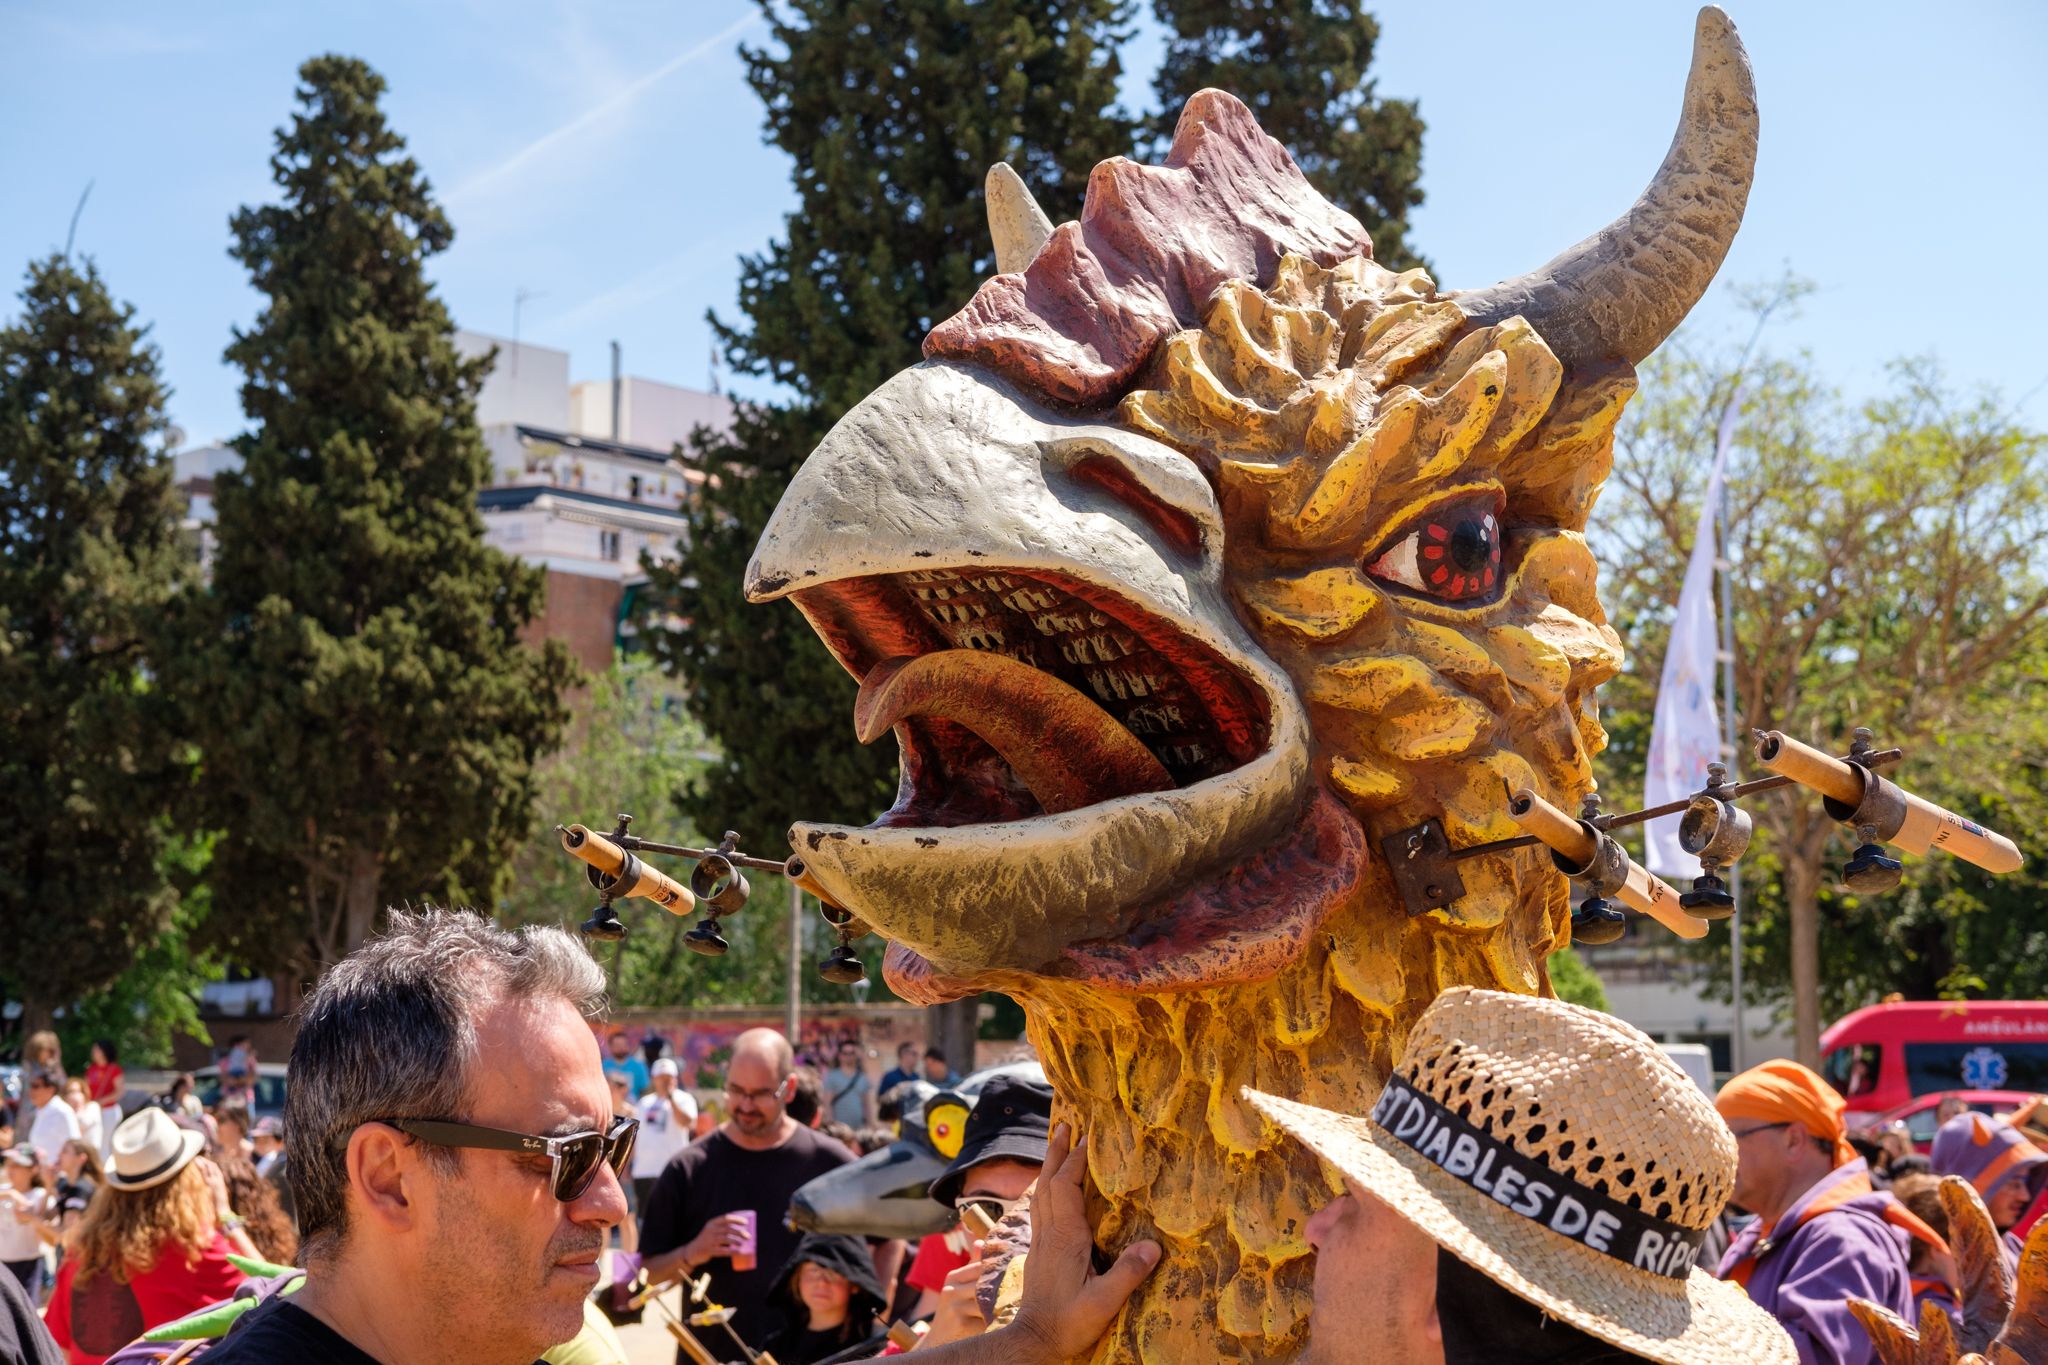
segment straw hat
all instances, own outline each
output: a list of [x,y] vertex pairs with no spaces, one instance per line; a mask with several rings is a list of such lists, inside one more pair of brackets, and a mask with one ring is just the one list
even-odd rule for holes
[[1702,1092],[1646,1035],[1612,1016],[1553,1000],[1460,987],[1446,991],[1422,1014],[1370,1118],[1346,1116],[1246,1089],[1246,1097],[1276,1123],[1463,1261],[1548,1314],[1629,1352],[1670,1365],[1794,1365],[1797,1356],[1786,1332],[1742,1291],[1692,1264],[1700,1240],[1732,1192],[1737,1160],[1734,1138]]
[[130,1191],[146,1190],[170,1180],[199,1154],[206,1141],[201,1133],[182,1129],[162,1110],[153,1106],[142,1109],[122,1122],[115,1130],[111,1142],[111,1161],[106,1180],[112,1188]]

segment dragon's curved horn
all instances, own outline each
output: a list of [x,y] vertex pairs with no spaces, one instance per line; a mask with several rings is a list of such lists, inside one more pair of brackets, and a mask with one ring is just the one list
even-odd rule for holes
[[1749,61],[1732,22],[1721,9],[1708,5],[1698,15],[1693,56],[1680,123],[1669,151],[1649,187],[1623,216],[1532,273],[1454,297],[1467,315],[1484,324],[1522,315],[1568,365],[1591,366],[1616,360],[1639,363],[1676,328],[1707,288],[1726,255],[1742,219],[1754,171],[1758,134],[1757,102]]
[[1052,224],[1014,169],[1005,161],[990,167],[985,180],[985,194],[989,224],[999,273],[1021,272],[1031,263],[1052,232]]

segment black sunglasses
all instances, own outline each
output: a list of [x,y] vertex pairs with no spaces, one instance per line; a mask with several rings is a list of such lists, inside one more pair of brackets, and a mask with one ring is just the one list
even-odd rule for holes
[[575,1201],[589,1188],[602,1162],[608,1161],[616,1174],[624,1177],[639,1127],[637,1119],[619,1118],[603,1133],[587,1131],[556,1137],[534,1136],[447,1120],[390,1119],[381,1121],[421,1140],[443,1147],[513,1151],[548,1156],[552,1163],[551,1187],[555,1198],[564,1203]]
[[1739,1131],[1730,1129],[1731,1134],[1738,1140],[1756,1134],[1783,1128],[1791,1126],[1792,1121],[1781,1121],[1763,1124]]

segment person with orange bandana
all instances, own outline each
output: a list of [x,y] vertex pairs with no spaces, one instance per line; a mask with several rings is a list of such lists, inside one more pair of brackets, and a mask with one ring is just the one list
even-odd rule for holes
[[1860,1296],[1908,1318],[1914,1311],[1907,1252],[1914,1236],[1939,1245],[1941,1238],[1888,1193],[1873,1189],[1868,1166],[1846,1139],[1843,1098],[1815,1073],[1793,1061],[1773,1060],[1733,1077],[1718,1094],[1715,1106],[1737,1140],[1738,1168],[1732,1201],[1757,1217],[1736,1235],[1717,1270],[1719,1278],[1739,1284],[1786,1328],[1804,1365],[1864,1365],[1875,1358],[1875,1347],[1847,1304],[1851,1296]]

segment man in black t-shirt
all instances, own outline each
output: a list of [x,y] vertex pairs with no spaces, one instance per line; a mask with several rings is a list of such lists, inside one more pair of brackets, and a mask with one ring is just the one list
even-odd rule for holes
[[[731,1326],[749,1344],[758,1346],[777,1325],[766,1306],[777,1273],[794,1251],[800,1235],[788,1228],[784,1218],[795,1191],[813,1178],[856,1159],[841,1143],[797,1123],[785,1110],[794,1087],[794,1061],[789,1042],[778,1032],[765,1028],[746,1031],[735,1042],[724,1091],[731,1117],[712,1133],[676,1155],[657,1180],[641,1216],[640,1246],[648,1276],[655,1281],[709,1271],[711,1299],[735,1310]],[[735,1254],[746,1264],[745,1215],[751,1213],[754,1229],[751,1266],[735,1268]]]

